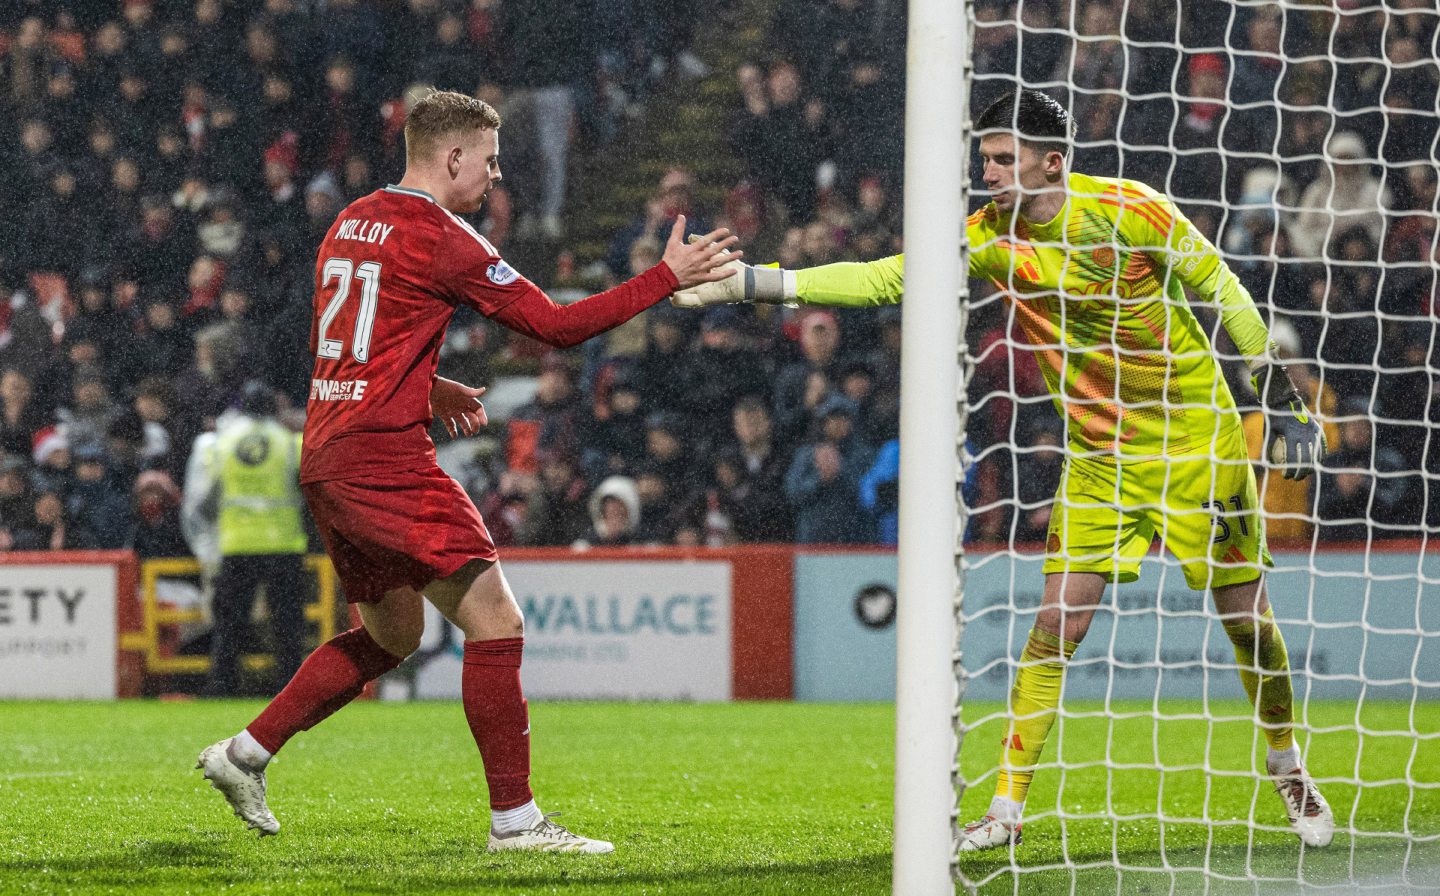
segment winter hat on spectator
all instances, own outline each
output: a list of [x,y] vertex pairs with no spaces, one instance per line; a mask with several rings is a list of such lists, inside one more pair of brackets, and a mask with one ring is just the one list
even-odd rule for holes
[[73,459],[76,464],[85,463],[92,463],[105,464],[106,458],[105,450],[97,443],[83,443],[75,447],[73,454]]
[[1330,157],[1340,159],[1363,159],[1366,155],[1366,149],[1363,139],[1353,131],[1343,131],[1335,134],[1331,137],[1327,147],[1327,153]]
[[32,441],[32,459],[35,464],[42,465],[56,452],[69,449],[69,439],[61,426],[50,426],[36,432]]
[[665,432],[679,439],[683,434],[685,427],[683,418],[677,413],[670,411],[659,411],[650,415],[646,420],[646,429],[651,430],[659,430]]
[[338,203],[343,203],[344,197],[336,182],[335,178],[327,171],[320,174],[311,180],[306,188],[306,193],[321,193]]
[[1300,336],[1295,327],[1285,318],[1277,316],[1272,320],[1270,327],[1270,333],[1273,340],[1277,345],[1282,358],[1295,358],[1300,356],[1302,349]]
[[858,416],[859,409],[855,402],[841,395],[834,394],[823,401],[816,409],[814,415],[817,420],[832,416],[842,416],[852,419]]
[[1282,182],[1279,172],[1267,167],[1257,167],[1246,173],[1242,182],[1242,194],[1240,202],[1245,205],[1268,205],[1273,204],[1276,193]]
[[29,465],[23,457],[8,453],[0,454],[0,476],[12,473],[23,473],[28,469]]
[[292,176],[299,171],[298,137],[292,132],[287,131],[264,151],[263,160],[266,164],[275,163],[285,166]]
[[1188,71],[1191,77],[1203,74],[1210,74],[1223,76],[1225,72],[1225,63],[1221,56],[1211,53],[1195,55],[1188,61]]

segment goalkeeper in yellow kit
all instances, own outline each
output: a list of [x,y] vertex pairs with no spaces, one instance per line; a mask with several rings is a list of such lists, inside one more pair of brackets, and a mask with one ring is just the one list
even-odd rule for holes
[[[1156,535],[1179,561],[1190,588],[1210,591],[1236,654],[1239,674],[1268,744],[1267,768],[1295,833],[1309,846],[1325,846],[1333,837],[1333,814],[1303,766],[1293,736],[1292,692],[1287,652],[1266,597],[1262,569],[1271,565],[1251,466],[1235,405],[1204,332],[1186,302],[1184,288],[1218,306],[1222,322],[1246,359],[1267,410],[1269,456],[1291,478],[1307,477],[1325,453],[1324,437],[1277,358],[1269,333],[1250,296],[1210,243],[1168,199],[1140,183],[1067,171],[1071,118],[1059,103],[1039,91],[1021,90],[993,102],[976,122],[985,180],[994,200],[969,218],[970,275],[989,279],[1007,295],[1068,430],[1067,457],[1048,532],[1042,605],[1028,639],[1010,699],[1012,722],[1004,740],[996,794],[985,817],[964,827],[958,846],[963,852],[1020,843],[1023,803],[1058,708],[1063,670],[1084,636],[1108,583],[1136,580],[1140,562]],[[903,254],[867,263],[841,263],[794,271],[733,264],[738,275],[672,297],[674,304],[691,307],[739,301],[858,307],[900,302],[903,288]]]

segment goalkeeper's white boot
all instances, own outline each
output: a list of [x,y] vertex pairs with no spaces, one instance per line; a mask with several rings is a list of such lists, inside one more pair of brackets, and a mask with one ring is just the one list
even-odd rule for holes
[[988,850],[1022,843],[1022,823],[1018,822],[1012,824],[988,814],[981,819],[965,825],[960,832],[958,844],[959,852]]
[[557,813],[550,813],[542,816],[534,826],[514,832],[500,833],[492,828],[488,840],[487,849],[491,852],[514,850],[594,854],[608,854],[615,850],[611,842],[583,837],[573,833],[561,825],[551,820]]
[[1272,776],[1275,788],[1285,805],[1287,816],[1291,829],[1308,847],[1325,847],[1332,841],[1334,830],[1334,817],[1331,808],[1318,790],[1311,776],[1301,768],[1296,768],[1289,772]]
[[228,738],[208,747],[199,755],[196,768],[203,770],[203,775],[225,798],[239,818],[246,823],[247,829],[257,829],[261,837],[278,833],[280,824],[268,808],[266,801],[266,778],[263,770],[255,770],[238,762],[231,754],[233,738]]

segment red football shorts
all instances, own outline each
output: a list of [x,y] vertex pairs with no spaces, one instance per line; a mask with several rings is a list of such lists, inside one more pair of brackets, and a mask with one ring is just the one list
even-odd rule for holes
[[302,489],[349,603],[377,602],[389,591],[406,585],[419,591],[435,580],[452,574],[471,559],[498,560],[497,550],[478,511],[465,491],[436,465],[431,468],[304,484]]

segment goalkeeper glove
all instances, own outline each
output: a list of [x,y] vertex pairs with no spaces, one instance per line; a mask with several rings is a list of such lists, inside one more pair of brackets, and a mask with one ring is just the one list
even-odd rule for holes
[[1324,458],[1327,450],[1325,437],[1319,423],[1306,407],[1285,366],[1275,362],[1262,362],[1252,373],[1252,383],[1265,408],[1267,436],[1266,441],[1266,455],[1271,463],[1283,469],[1285,480],[1302,480],[1308,477]]
[[[675,307],[700,308],[717,304],[750,303],[782,304],[796,301],[795,272],[774,267],[755,267],[736,260],[727,263],[721,267],[735,269],[736,273],[722,280],[703,283],[691,289],[673,294],[670,301]],[[691,235],[690,242],[694,243],[702,237]]]

